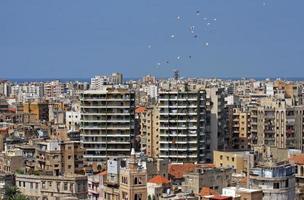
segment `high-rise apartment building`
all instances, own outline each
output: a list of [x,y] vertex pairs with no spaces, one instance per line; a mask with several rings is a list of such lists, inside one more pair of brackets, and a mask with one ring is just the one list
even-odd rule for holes
[[229,106],[228,109],[227,131],[228,137],[228,147],[232,149],[239,150],[249,150],[250,148],[251,129],[250,112],[234,106]]
[[93,90],[103,89],[104,85],[119,85],[123,84],[123,74],[121,73],[115,72],[117,73],[111,73],[113,74],[109,76],[103,75],[96,75],[95,77],[91,78],[91,84],[90,88]]
[[141,150],[145,152],[147,156],[153,158],[157,158],[159,155],[159,111],[157,107],[152,107],[154,108],[145,108],[144,111],[139,114],[140,116],[140,126],[141,146]]
[[47,97],[58,97],[62,94],[64,93],[64,84],[63,84],[58,80],[54,81],[52,81],[44,84],[44,90],[43,94]]
[[169,159],[172,162],[178,163],[189,162],[204,162],[210,158],[209,150],[210,146],[210,139],[206,131],[206,95],[205,91],[189,92],[191,91],[171,91],[169,92],[163,91],[159,93],[158,107],[159,105],[159,127],[156,126],[156,133],[155,137],[159,137],[159,158]]
[[123,75],[122,73],[114,72],[116,73],[112,73],[112,75],[110,77],[110,83],[111,83],[115,85],[123,84]]
[[0,80],[0,96],[4,96],[8,97],[10,95],[11,89],[11,82],[10,82],[6,80]]
[[207,117],[208,115],[207,121],[209,126],[208,129],[210,132],[211,147],[211,151],[217,150],[226,148],[225,147],[226,129],[226,120],[227,118],[225,98],[226,97],[223,88],[218,88],[214,87],[212,88],[208,88],[206,89],[207,103]]
[[81,142],[86,150],[84,157],[89,163],[106,161],[107,158],[112,157],[124,157],[130,155],[131,143],[134,137],[135,115],[135,93],[127,88],[108,86],[100,90],[92,90],[84,91],[81,97]]
[[258,107],[257,118],[257,143],[260,145],[264,145],[275,146],[279,148],[290,148],[303,149],[303,130],[304,126],[303,119],[304,106],[288,106],[282,101],[277,102],[272,102],[266,105],[262,105]]

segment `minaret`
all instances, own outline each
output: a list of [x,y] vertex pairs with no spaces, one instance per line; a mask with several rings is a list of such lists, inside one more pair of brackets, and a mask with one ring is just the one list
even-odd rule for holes
[[135,149],[133,148],[132,147],[131,154],[128,164],[129,164],[128,168],[131,170],[136,170],[138,167],[136,156]]
[[146,181],[147,174],[146,169],[140,169],[138,166],[137,160],[134,147],[133,149],[132,147],[130,158],[128,160],[128,164],[127,168],[122,168],[120,171],[120,184],[119,191],[121,199],[130,199],[128,200],[139,199],[143,200],[147,199],[147,179]]

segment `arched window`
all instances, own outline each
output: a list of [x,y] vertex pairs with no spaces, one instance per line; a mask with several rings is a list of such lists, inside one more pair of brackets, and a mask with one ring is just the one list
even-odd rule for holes
[[135,194],[134,199],[135,200],[142,200],[142,194]]

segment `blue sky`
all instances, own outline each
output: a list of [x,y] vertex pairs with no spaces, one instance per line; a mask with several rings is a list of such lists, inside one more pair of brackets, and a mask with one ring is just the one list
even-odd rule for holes
[[[0,0],[0,78],[85,78],[97,74],[106,74],[115,71],[123,72],[126,77],[138,77],[148,74],[164,77],[171,75],[173,69],[178,68],[183,76],[222,77],[278,77],[303,77],[304,73],[303,61],[304,57],[304,21],[304,0],[170,0],[26,0]],[[194,33],[189,30],[190,26],[195,26]],[[181,16],[179,21],[176,16]]]

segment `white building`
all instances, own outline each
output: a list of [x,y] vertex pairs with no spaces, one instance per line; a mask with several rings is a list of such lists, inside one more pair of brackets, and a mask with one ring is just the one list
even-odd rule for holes
[[158,93],[158,86],[154,85],[149,85],[145,87],[145,91],[150,98],[152,98],[157,99]]
[[72,111],[67,111],[66,114],[65,118],[66,120],[66,126],[69,131],[75,131],[79,129],[80,125],[80,120],[81,116],[80,112]]
[[103,89],[101,88],[105,85],[118,85],[123,84],[123,75],[121,73],[117,73],[117,72],[109,76],[103,75],[96,75],[95,77],[91,78],[91,84],[90,89],[95,90]]
[[269,82],[267,83],[266,84],[266,95],[269,96],[274,96],[274,87],[273,82]]
[[175,163],[192,162],[205,162],[207,158],[207,154],[208,148],[206,131],[205,127],[206,119],[206,95],[205,91],[193,92],[182,92],[178,91],[164,92],[162,90],[159,94],[158,104],[159,108],[159,138],[160,142],[159,157],[164,159],[168,159]]
[[11,87],[11,97],[15,97],[16,98],[18,102],[24,102],[29,100],[33,100],[41,98],[43,95],[43,89],[42,85],[28,84],[30,85],[15,85]]
[[108,86],[98,90],[91,90],[85,91],[81,96],[81,141],[86,151],[84,157],[89,163],[96,162],[101,162],[107,160],[108,157],[124,157],[130,155],[131,143],[134,137],[135,115],[135,93],[125,88]]

